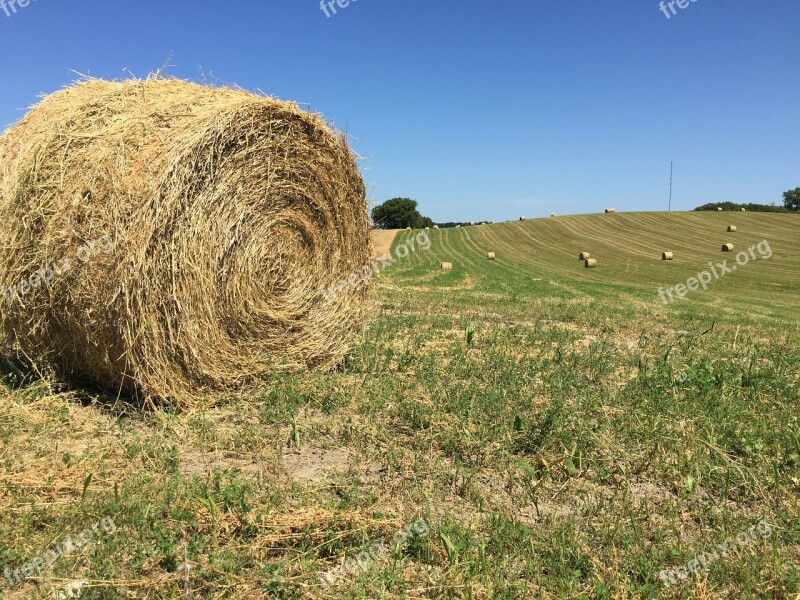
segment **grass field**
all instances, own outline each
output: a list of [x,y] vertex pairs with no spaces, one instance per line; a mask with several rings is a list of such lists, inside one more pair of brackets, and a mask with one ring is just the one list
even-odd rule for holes
[[[800,219],[787,215],[722,212],[590,215],[430,231],[431,247],[401,259],[374,282],[375,315],[339,371],[278,378],[255,390],[211,398],[194,411],[148,410],[84,392],[63,392],[6,364],[0,415],[0,569],[14,569],[109,516],[115,526],[20,584],[1,589],[7,598],[52,598],[52,591],[77,580],[88,598],[800,598],[800,318]],[[766,240],[772,257],[757,257],[709,285],[665,306],[658,291],[675,285]],[[598,269],[583,269],[580,250],[598,257]],[[702,555],[709,570],[679,569]],[[426,526],[396,537],[398,531],[421,518]],[[317,574],[338,568],[326,586]],[[733,255],[719,252],[728,240],[737,245]],[[672,263],[659,260],[665,249],[676,253]],[[454,263],[453,271],[437,270],[442,259]],[[400,232],[395,248],[417,232]]]

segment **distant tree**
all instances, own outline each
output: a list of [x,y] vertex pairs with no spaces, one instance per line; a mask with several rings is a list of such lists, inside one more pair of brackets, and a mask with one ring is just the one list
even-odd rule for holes
[[791,211],[795,212],[800,211],[800,187],[796,188],[797,189],[787,191],[783,194],[784,198],[784,204],[785,208]]
[[717,211],[719,206],[725,211],[739,211],[743,208],[749,212],[778,212],[782,213],[789,212],[787,208],[775,204],[769,205],[750,203],[746,203],[738,204],[730,202],[712,202],[693,209],[696,211]]
[[432,227],[434,222],[430,219],[422,216],[417,209],[417,201],[407,198],[393,198],[374,208],[372,212],[372,218],[376,227],[384,229],[402,229],[408,227],[419,228],[427,226]]

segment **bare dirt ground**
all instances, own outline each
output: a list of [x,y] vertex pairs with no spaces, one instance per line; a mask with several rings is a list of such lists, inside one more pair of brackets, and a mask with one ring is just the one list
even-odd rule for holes
[[392,244],[397,234],[401,230],[396,229],[392,230],[371,230],[372,254],[372,258],[378,258],[389,254]]

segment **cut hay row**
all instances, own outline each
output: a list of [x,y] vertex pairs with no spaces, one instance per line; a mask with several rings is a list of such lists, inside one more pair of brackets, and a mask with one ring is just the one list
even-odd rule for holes
[[363,322],[365,287],[352,286],[328,303],[318,291],[339,283],[369,264],[369,228],[364,184],[344,136],[330,129],[322,118],[292,104],[234,89],[203,86],[170,79],[122,82],[86,81],[47,97],[0,137],[0,164],[5,171],[0,186],[0,282],[7,288],[57,259],[74,257],[81,244],[106,236],[113,242],[114,255],[99,253],[85,264],[2,306],[3,329],[16,348],[68,379],[89,380],[117,394],[119,390],[191,404],[207,389],[234,389],[278,372],[337,365]]

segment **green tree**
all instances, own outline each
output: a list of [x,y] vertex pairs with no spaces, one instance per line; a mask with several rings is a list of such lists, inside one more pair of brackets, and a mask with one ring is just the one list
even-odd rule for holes
[[431,226],[434,224],[429,218],[421,216],[417,209],[417,201],[407,198],[393,198],[374,208],[372,212],[372,218],[376,227],[384,229],[402,229],[408,227],[412,227],[417,228],[427,226]]
[[800,187],[793,190],[790,190],[784,193],[784,204],[787,209],[793,211],[800,211]]

